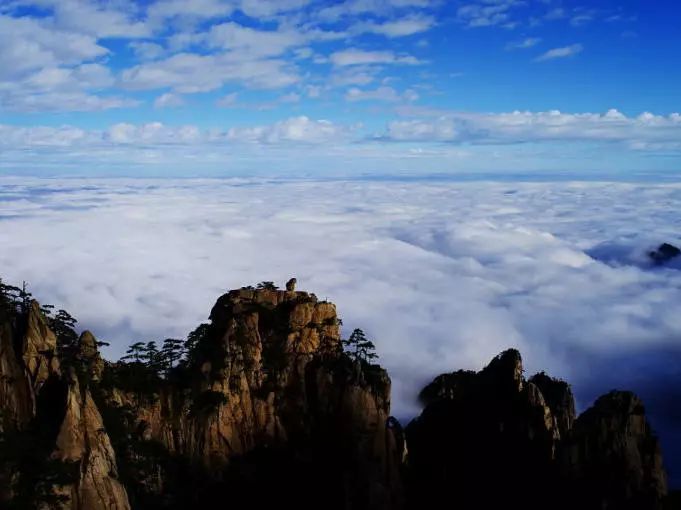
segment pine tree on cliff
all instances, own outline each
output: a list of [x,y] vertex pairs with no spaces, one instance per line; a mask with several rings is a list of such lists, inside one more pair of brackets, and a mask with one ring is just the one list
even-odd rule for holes
[[257,289],[262,290],[276,290],[279,288],[271,281],[264,281],[257,284]]
[[122,357],[120,361],[133,361],[137,363],[141,363],[145,353],[145,344],[142,342],[137,342],[129,346],[126,352],[126,356]]
[[365,362],[367,363],[378,358],[378,356],[375,352],[375,344],[367,338],[363,330],[356,328],[347,340],[341,340],[347,354],[355,361]]
[[184,341],[177,339],[168,338],[164,340],[161,350],[161,356],[166,374],[174,367],[175,367],[185,354]]
[[56,335],[58,345],[63,351],[75,347],[78,339],[78,336],[75,330],[75,326],[78,321],[66,311],[61,308],[54,317],[48,317],[48,322],[50,327]]

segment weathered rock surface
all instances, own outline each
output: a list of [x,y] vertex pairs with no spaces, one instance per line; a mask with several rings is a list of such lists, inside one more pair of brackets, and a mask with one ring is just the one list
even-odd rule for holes
[[569,431],[572,429],[576,416],[574,397],[570,387],[567,382],[555,379],[550,377],[542,372],[531,377],[529,382],[537,386],[544,398],[552,414],[555,419],[557,428],[561,438],[566,438]]
[[681,255],[681,249],[671,244],[667,243],[663,243],[656,249],[647,254],[654,263],[659,265],[664,264],[674,259],[675,259]]
[[577,419],[571,434],[561,449],[561,460],[566,479],[573,489],[570,494],[585,509],[605,509],[640,510],[658,508],[662,499],[667,493],[666,477],[662,461],[660,445],[645,417],[644,405],[633,393],[613,391],[601,397]]
[[[152,399],[114,386],[108,394],[109,404],[120,409],[132,409],[135,417],[127,426],[143,441],[156,443],[168,453],[201,466],[208,480],[218,481],[231,476],[239,476],[239,492],[253,490],[243,499],[264,504],[272,498],[305,507],[315,507],[322,498],[326,508],[398,508],[401,496],[399,471],[401,458],[393,431],[386,427],[390,406],[390,379],[381,367],[352,362],[342,352],[336,307],[305,292],[242,289],[230,292],[218,299],[210,314],[211,322],[183,376],[186,384],[163,384]],[[242,475],[246,470],[290,463],[269,482],[281,488],[279,494],[257,491],[252,485],[262,483]],[[280,487],[293,468],[308,474],[310,488],[305,492],[286,495],[297,485],[292,479],[289,487]],[[147,479],[139,491],[160,491],[169,484]],[[254,458],[260,459],[258,468],[251,467]],[[331,499],[321,493],[336,494]],[[260,474],[265,479],[272,474]]]
[[425,410],[403,430],[390,413],[390,377],[381,367],[343,352],[336,307],[288,284],[286,290],[243,288],[221,296],[211,311],[210,321],[191,334],[191,347],[186,361],[149,368],[155,358],[109,364],[99,355],[97,339],[89,332],[55,336],[37,303],[23,302],[20,310],[0,306],[0,507],[75,510],[229,507],[352,510],[397,510],[408,508],[491,509],[519,505],[526,509],[658,510],[667,490],[659,443],[645,418],[642,402],[630,392],[613,392],[604,396],[578,418],[570,385],[541,373],[525,380],[520,352],[512,349],[498,355],[481,372],[461,371],[440,375],[419,394]]
[[[98,509],[125,510],[130,508],[125,489],[116,478],[117,469],[115,456],[98,410],[87,387],[82,387],[73,367],[64,375],[59,360],[56,336],[49,327],[38,303],[33,300],[25,313],[9,313],[5,303],[0,323],[0,408],[2,415],[0,469],[0,507],[21,508],[94,510]],[[101,361],[94,338],[84,334],[80,341],[84,352],[89,359]]]
[[38,392],[50,375],[59,375],[59,361],[57,355],[57,340],[55,335],[48,326],[37,301],[32,301],[26,321],[26,328],[23,335],[22,350],[22,357],[25,369],[30,379],[34,393]]
[[56,492],[65,497],[64,507],[80,510],[126,510],[130,509],[126,490],[118,479],[116,459],[111,443],[103,424],[102,418],[89,390],[81,387],[73,369],[68,379],[64,418],[60,427],[56,441],[56,448],[51,457],[62,462],[75,464],[78,475],[72,484],[56,486]]
[[428,404],[421,415],[407,426],[409,504],[414,508],[423,503],[425,508],[429,508],[441,501],[449,501],[448,508],[496,508],[508,503],[511,493],[514,500],[523,501],[523,508],[542,508],[551,490],[549,474],[557,435],[557,427],[550,409],[537,386],[523,380],[521,359],[518,351],[510,350],[501,354],[479,373],[461,372],[440,376],[424,390],[422,397]]
[[539,373],[526,382],[522,375],[522,364],[518,351],[510,350],[501,354],[480,372],[458,372],[439,376],[422,391],[421,398],[426,405],[422,414],[407,426],[409,503],[411,507],[436,505],[440,501],[449,501],[448,508],[503,508],[512,500],[522,501],[523,509],[652,510],[659,508],[666,493],[666,481],[659,444],[644,416],[641,401],[631,393],[614,392],[602,397],[588,410],[576,419],[573,395],[568,384]]

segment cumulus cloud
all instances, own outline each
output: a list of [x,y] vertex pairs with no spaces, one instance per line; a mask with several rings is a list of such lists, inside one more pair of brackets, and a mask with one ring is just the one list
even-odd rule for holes
[[[393,411],[402,418],[416,413],[415,394],[435,374],[460,368],[478,369],[504,348],[515,346],[523,352],[528,373],[542,369],[573,382],[582,409],[597,395],[614,387],[629,388],[648,395],[663,384],[680,382],[679,366],[664,360],[679,360],[681,277],[679,269],[643,267],[628,256],[615,261],[592,256],[595,247],[623,243],[641,255],[661,241],[681,244],[678,230],[680,186],[604,183],[477,183],[344,181],[340,182],[231,180],[178,181],[110,180],[30,180],[4,178],[0,190],[0,214],[3,224],[2,276],[10,281],[28,281],[37,297],[74,312],[82,324],[113,344],[108,355],[119,356],[132,341],[184,335],[206,317],[214,300],[227,289],[266,280],[283,282],[295,274],[301,287],[337,303],[347,331],[360,326],[373,338],[394,382]],[[138,136],[159,136],[154,125],[141,134],[121,125],[114,135],[122,141]],[[651,404],[647,407],[657,425],[670,417]],[[678,428],[666,430],[678,438]]]
[[[310,80],[301,87],[318,85],[319,77],[309,72],[303,73],[301,59],[316,63],[329,63],[328,48],[315,48],[315,44],[339,41],[331,50],[335,66],[398,64],[420,64],[413,56],[383,51],[354,51],[354,41],[367,34],[378,34],[391,38],[423,33],[436,25],[431,3],[424,0],[354,0],[326,8],[307,10],[310,0],[198,0],[191,2],[169,0],[142,3],[125,0],[102,2],[95,0],[14,0],[0,9],[0,108],[15,111],[89,111],[136,106],[139,102],[124,95],[136,91],[155,90],[160,97],[169,90],[173,95],[211,92],[230,83],[246,89],[282,89],[304,80]],[[108,83],[95,85],[77,77],[74,70],[85,65],[99,65],[111,75]],[[339,9],[337,20],[348,15],[356,18],[343,21],[343,27],[329,28],[333,9]],[[128,39],[126,51],[111,51],[108,39]],[[57,91],[45,78],[53,79],[62,74]],[[268,22],[257,24],[244,21],[244,17]],[[370,20],[361,17],[364,12],[373,12]]]
[[393,88],[388,86],[382,86],[372,90],[364,90],[354,87],[348,90],[345,95],[345,99],[350,102],[361,101],[377,101],[394,102],[405,101],[409,102],[418,100],[419,96],[416,92],[410,89],[407,90],[402,94]]
[[518,111],[498,114],[469,114],[463,113],[444,115],[431,119],[418,119],[394,121],[388,125],[384,138],[400,141],[436,141],[490,143],[518,143],[554,140],[561,141],[575,140],[628,143],[632,148],[636,148],[636,144],[643,142],[674,143],[681,134],[681,114],[675,113],[663,116],[644,113],[635,117],[628,117],[616,110],[612,109],[603,114],[586,113],[580,114],[563,113],[559,111],[537,112]]
[[228,130],[226,136],[228,140],[244,142],[255,142],[269,144],[273,144],[285,142],[316,143],[341,142],[347,137],[348,129],[326,120],[313,120],[305,116],[300,116],[266,126],[261,126],[246,128],[232,128]]
[[500,25],[514,26],[511,20],[511,12],[513,8],[524,5],[525,2],[514,0],[503,0],[487,1],[483,0],[462,5],[457,9],[456,14],[459,20],[472,28]]
[[436,23],[435,17],[423,15],[412,15],[407,17],[386,21],[381,23],[371,22],[359,22],[348,29],[352,33],[373,33],[392,38],[408,36],[427,31],[434,27]]
[[[353,128],[324,120],[315,120],[305,116],[291,118],[268,125],[248,127],[238,127],[221,130],[210,129],[204,130],[195,125],[171,126],[156,122],[142,124],[120,123],[111,126],[105,130],[87,131],[73,126],[51,127],[18,127],[0,124],[0,148],[16,148],[20,149],[48,147],[56,147],[93,150],[121,145],[144,147],[169,145],[202,147],[212,144],[223,144],[227,142],[255,142],[269,144],[302,142],[307,143],[338,142],[346,140]],[[225,106],[236,101],[236,96],[228,96],[222,100]],[[295,101],[295,96],[283,96],[282,101]],[[164,99],[169,102],[175,98]]]
[[535,46],[541,42],[541,38],[535,37],[529,37],[522,40],[518,41],[511,42],[506,45],[506,50],[526,49],[531,48]]
[[392,64],[417,65],[421,63],[418,59],[410,55],[398,55],[390,51],[368,51],[357,49],[349,49],[335,52],[330,55],[330,59],[333,64],[340,67],[361,65],[384,64]]
[[578,54],[582,52],[584,48],[582,44],[577,43],[568,46],[555,48],[549,50],[543,54],[536,58],[537,61],[545,61],[566,58],[571,57]]
[[154,101],[154,106],[157,108],[161,108],[176,107],[181,106],[185,103],[181,95],[170,93],[164,93],[156,98]]
[[[504,170],[542,170],[587,168],[594,177],[615,168],[640,170],[648,166],[648,158],[680,154],[681,115],[676,113],[663,116],[646,113],[630,118],[615,110],[600,114],[574,114],[558,112],[513,112],[498,114],[443,113],[412,105],[418,94],[410,90],[400,93],[385,85],[376,89],[352,88],[347,92],[347,100],[393,101],[394,108],[418,117],[404,118],[390,122],[382,133],[360,124],[339,123],[304,115],[264,124],[227,125],[208,129],[195,125],[181,126],[152,122],[136,124],[122,123],[97,131],[74,126],[18,126],[0,123],[1,172],[44,173],[38,168],[49,167],[52,175],[68,169],[80,173],[96,168],[108,174],[115,169],[122,169],[128,175],[149,171],[145,164],[165,165],[175,173],[202,175],[220,168],[252,172],[273,171],[272,162],[278,161],[295,175],[327,171],[331,168],[345,176],[348,172],[410,173],[429,172],[459,173],[482,169],[499,173],[502,160]],[[216,105],[224,108],[267,109],[283,103],[293,104],[300,99],[300,93],[290,92],[267,103],[237,102],[238,93],[233,92],[216,101]],[[315,145],[315,151],[306,150],[302,159],[295,146],[302,142]],[[87,98],[73,96],[74,108],[87,108]],[[598,144],[598,168],[594,170],[594,156],[588,146]],[[289,147],[288,152],[274,151],[274,146]],[[110,135],[122,131],[129,134],[123,138]]]
[[243,56],[236,53],[226,53],[211,55],[204,55],[192,53],[180,53],[165,59],[143,64],[127,69],[122,73],[121,82],[124,87],[133,90],[148,90],[169,87],[179,93],[195,93],[212,91],[228,83],[235,83],[261,89],[278,88],[296,83],[299,79],[295,70],[289,67],[286,61],[278,59],[266,59],[244,60]]

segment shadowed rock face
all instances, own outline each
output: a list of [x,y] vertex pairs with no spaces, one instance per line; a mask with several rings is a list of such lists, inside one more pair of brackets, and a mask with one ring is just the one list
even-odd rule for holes
[[581,508],[590,509],[612,508],[633,510],[638,509],[657,508],[660,501],[667,491],[666,480],[659,443],[646,419],[643,403],[633,393],[613,391],[599,398],[591,408],[586,411],[577,419],[569,437],[562,446],[560,459],[565,477],[574,489],[571,493],[576,501],[586,503]]
[[343,352],[335,306],[304,292],[264,289],[234,290],[218,298],[185,363],[149,378],[144,363],[107,363],[99,356],[97,339],[87,331],[64,347],[56,338],[36,302],[11,313],[0,306],[0,507],[77,510],[167,509],[217,507],[401,510],[405,508],[502,508],[520,502],[525,509],[657,510],[667,489],[659,444],[645,417],[642,402],[630,392],[611,392],[577,418],[570,385],[541,373],[525,380],[520,352],[512,349],[498,355],[481,372],[461,371],[440,375],[419,394],[425,410],[403,430],[390,413],[390,378],[380,366],[352,358]]
[[576,420],[572,393],[567,383],[553,379],[541,372],[525,382],[522,376],[522,364],[518,351],[510,350],[501,354],[480,372],[458,372],[438,376],[421,394],[426,409],[406,429],[409,452],[407,488],[410,507],[417,508],[422,501],[434,506],[439,501],[452,501],[448,508],[502,508],[510,499],[522,501],[524,508],[642,510],[659,508],[666,491],[665,475],[658,442],[645,418],[641,401],[629,392],[613,392],[601,398]]
[[659,265],[664,264],[669,261],[678,257],[681,255],[681,250],[677,247],[668,243],[662,243],[657,249],[652,251],[648,254],[651,259],[654,263]]
[[479,373],[459,372],[438,377],[428,388],[429,395],[440,395],[441,398],[431,399],[421,415],[407,426],[409,501],[411,507],[417,508],[420,501],[426,501],[425,509],[441,501],[449,501],[447,508],[492,508],[507,504],[510,499],[522,501],[525,508],[540,508],[545,505],[552,488],[550,475],[557,429],[550,410],[537,386],[532,383],[526,383],[522,376],[522,363],[518,351],[510,350],[500,355]]
[[[191,502],[186,498],[230,491],[230,501],[242,501],[246,504],[292,504],[299,508],[316,508],[322,501],[325,508],[398,508],[401,497],[399,472],[401,457],[393,430],[386,427],[390,406],[390,379],[382,368],[352,361],[342,353],[336,307],[305,292],[244,289],[232,291],[218,299],[210,314],[211,323],[183,377],[183,384],[163,384],[156,398],[147,399],[113,386],[106,398],[109,406],[132,409],[134,416],[127,425],[129,433],[148,443],[154,442],[168,455],[198,468],[202,476],[187,474],[183,480],[202,490],[188,490],[174,496],[178,508]],[[184,468],[173,461],[158,463],[153,470],[141,470],[134,478],[147,479],[134,496],[151,502],[174,484],[173,473]],[[264,481],[277,489],[261,491]],[[162,480],[153,479],[160,470]],[[304,491],[299,487],[304,476]]]
[[[59,361],[56,336],[50,329],[38,303],[33,301],[25,314],[11,316],[5,311],[0,322],[0,379],[4,382],[0,387],[0,402],[2,414],[0,469],[0,506],[11,508],[65,508],[83,510],[126,510],[130,508],[126,491],[117,478],[117,466],[114,452],[98,411],[87,386],[82,387],[73,369],[64,374]],[[91,342],[85,341],[89,348],[80,353],[100,360],[94,336]]]

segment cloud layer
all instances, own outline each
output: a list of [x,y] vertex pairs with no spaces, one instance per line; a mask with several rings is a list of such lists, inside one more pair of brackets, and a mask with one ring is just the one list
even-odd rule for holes
[[[645,252],[663,241],[681,244],[679,207],[681,186],[610,183],[474,183],[345,181],[341,182],[229,180],[178,181],[138,180],[35,180],[3,179],[0,204],[3,244],[0,260],[4,279],[29,282],[37,297],[73,311],[82,323],[113,344],[108,355],[120,355],[129,342],[183,335],[206,317],[215,298],[228,289],[265,280],[283,282],[295,274],[301,286],[337,303],[347,331],[360,326],[375,340],[382,360],[394,378],[394,410],[400,417],[416,413],[415,394],[435,374],[460,368],[479,368],[500,351],[513,345],[524,353],[528,372],[545,369],[574,383],[581,409],[596,396],[614,387],[635,389],[650,401],[649,410],[672,454],[678,451],[680,429],[670,386],[681,384],[679,364],[681,357],[681,272],[678,268],[655,268],[645,263]],[[672,461],[673,476],[681,474]]]

